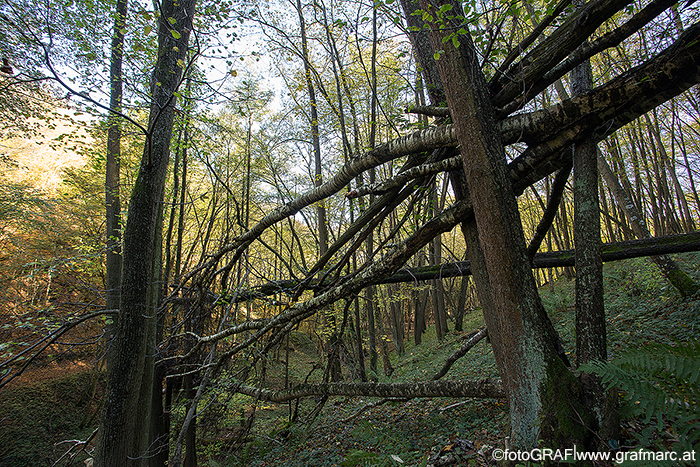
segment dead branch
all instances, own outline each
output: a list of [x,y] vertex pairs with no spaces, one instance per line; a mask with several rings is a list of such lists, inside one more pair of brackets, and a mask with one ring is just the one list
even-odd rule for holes
[[435,381],[404,383],[382,383],[368,382],[301,384],[293,388],[281,390],[274,390],[264,389],[247,386],[233,386],[237,392],[266,401],[280,403],[311,396],[348,396],[398,398],[435,397],[460,397],[493,398],[501,399],[505,397],[500,380],[487,378],[479,380]]
[[476,332],[471,338],[447,359],[440,371],[433,376],[432,380],[438,380],[444,376],[458,359],[462,357],[481,340],[487,336],[487,330],[485,327]]

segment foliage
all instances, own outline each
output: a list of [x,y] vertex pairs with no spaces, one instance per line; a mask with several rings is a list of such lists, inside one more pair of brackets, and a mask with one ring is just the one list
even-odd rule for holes
[[[619,388],[623,393],[627,404],[625,408],[627,417],[644,417],[643,422],[648,426],[635,437],[642,447],[665,451],[666,447],[656,435],[664,430],[665,423],[670,425],[670,431],[675,437],[669,449],[676,452],[700,450],[700,406],[697,399],[700,394],[700,340],[679,342],[674,345],[651,343],[643,347],[629,350],[611,362],[595,362],[581,367],[582,370],[596,373],[601,377],[604,385]],[[655,431],[653,425],[648,425],[656,419]]]

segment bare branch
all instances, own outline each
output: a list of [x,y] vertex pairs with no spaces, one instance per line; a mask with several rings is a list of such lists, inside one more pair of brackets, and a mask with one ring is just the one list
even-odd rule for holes
[[479,380],[435,381],[404,383],[377,383],[373,382],[337,383],[301,384],[291,389],[277,390],[264,389],[247,386],[232,386],[237,392],[266,401],[281,403],[300,398],[319,395],[328,396],[351,396],[374,397],[409,398],[424,397],[460,397],[493,398],[501,399],[506,397],[500,380],[487,378]]

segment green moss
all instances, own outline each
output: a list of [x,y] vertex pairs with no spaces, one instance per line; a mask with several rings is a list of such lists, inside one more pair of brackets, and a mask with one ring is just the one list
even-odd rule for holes
[[593,415],[584,405],[584,387],[557,357],[547,365],[547,376],[542,382],[540,389],[543,405],[541,418],[540,435],[541,443],[546,447],[557,449],[571,448],[575,445],[579,447],[592,448],[593,440],[591,434],[595,432],[595,428],[597,424]]
[[691,296],[698,292],[699,288],[697,283],[686,273],[682,269],[677,269],[669,272],[668,277],[669,281],[678,289],[683,296]]

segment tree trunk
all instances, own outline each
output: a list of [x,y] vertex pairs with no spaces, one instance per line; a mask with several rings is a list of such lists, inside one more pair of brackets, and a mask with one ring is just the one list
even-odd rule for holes
[[194,13],[195,0],[186,0],[175,5],[171,0],[165,0],[162,5],[162,13],[159,23],[159,44],[158,57],[151,84],[152,100],[149,122],[149,131],[138,175],[132,192],[124,235],[123,268],[119,315],[108,368],[106,393],[99,432],[95,462],[98,467],[118,467],[148,464],[149,426],[150,414],[151,392],[153,381],[153,358],[146,357],[155,355],[155,303],[157,292],[154,279],[160,273],[156,264],[160,259],[160,236],[157,231],[160,221],[174,115],[175,92],[179,85]]
[[[296,6],[300,24],[301,42],[306,82],[310,101],[310,125],[311,125],[315,175],[314,182],[314,186],[318,187],[323,184],[320,139],[316,96],[312,78],[311,66],[308,49],[308,42],[306,32],[306,26],[302,8],[301,1],[297,0]],[[317,227],[319,243],[319,257],[323,257],[328,249],[328,236],[326,216],[326,209],[323,201],[316,204],[317,222]]]
[[[388,347],[387,341],[385,337],[386,335],[383,324],[383,317],[381,311],[381,307],[377,307],[376,310],[377,311],[376,320],[377,330],[379,334],[379,346],[381,351],[384,374],[390,377],[394,370],[391,364]],[[378,357],[375,351],[375,358]],[[373,377],[376,378],[376,372]]]
[[[106,240],[106,309],[117,309],[119,305],[122,260],[121,251],[121,233],[120,175],[120,169],[121,117],[116,114],[122,111],[122,64],[124,37],[124,30],[127,12],[127,0],[118,0],[116,7],[114,29],[112,40],[110,67],[110,110],[116,113],[110,113],[108,117],[107,153],[105,172]],[[112,330],[108,330],[108,337],[111,337]]]
[[[444,15],[446,29],[433,28],[430,37],[434,52],[443,50],[438,65],[447,100],[454,122],[464,164],[465,183],[473,204],[476,229],[465,235],[472,262],[475,266],[474,275],[491,342],[510,406],[511,444],[517,449],[532,449],[541,438],[547,446],[587,445],[590,435],[586,427],[590,424],[580,402],[582,387],[567,369],[558,354],[554,330],[542,306],[526,254],[524,235],[514,192],[507,176],[505,152],[499,134],[485,79],[481,71],[469,35],[461,36],[461,47],[455,48],[450,40],[442,41],[446,36],[445,30],[457,30],[466,26]],[[426,0],[420,0],[424,11],[439,12],[442,4],[432,5]],[[460,17],[459,4],[449,4],[456,18]]]
[[481,380],[444,381],[432,381],[390,384],[373,382],[365,383],[340,383],[300,384],[290,389],[282,390],[272,390],[246,386],[235,386],[236,391],[263,401],[282,402],[316,395],[335,396],[341,395],[348,396],[375,397],[409,398],[420,397],[466,397],[489,398],[503,398],[505,395],[500,381],[496,379],[483,379]]
[[[431,280],[431,291],[432,305],[437,339],[442,340],[448,331],[445,307],[444,290],[441,279]],[[441,263],[441,252],[442,248],[441,235],[437,235],[429,245],[429,265],[438,267]],[[436,185],[434,183],[430,185],[429,205],[428,212],[432,215],[439,211]]]
[[[425,316],[425,312],[427,301],[428,289],[419,290],[413,289],[412,293],[414,312],[414,342],[416,346],[420,345],[422,341],[422,335],[425,331],[426,327]],[[417,266],[419,267],[423,266],[425,257],[422,251],[418,253],[418,261]]]
[[[603,304],[603,285],[600,231],[600,211],[598,195],[598,172],[596,162],[598,149],[595,141],[589,138],[576,145],[574,152],[574,238],[576,257],[576,345],[578,365],[595,360],[605,361],[607,357],[605,318]],[[589,60],[572,70],[572,87],[576,96],[589,91],[592,85],[592,71]]]
[[469,282],[470,282],[468,277],[463,277],[460,282],[460,289],[459,294],[458,301],[455,312],[455,331],[462,332],[463,328],[463,320],[465,315],[467,298],[468,293],[469,289]]
[[[607,361],[606,320],[604,306],[600,227],[600,211],[598,193],[597,144],[591,137],[576,144],[573,157],[574,181],[574,233],[576,278],[575,293],[576,297],[575,306],[576,349],[577,365],[598,361]],[[589,397],[584,400],[595,416],[600,437],[605,440],[619,438],[619,420],[617,406],[617,393],[615,389],[605,391],[599,377],[587,374],[583,379]],[[571,74],[572,88],[575,95],[580,95],[590,90],[593,82],[590,61],[586,61],[574,69]]]

